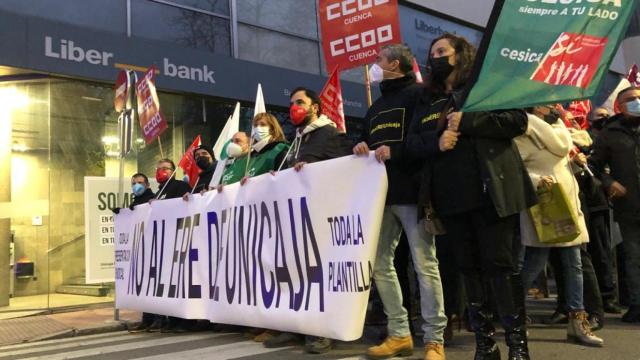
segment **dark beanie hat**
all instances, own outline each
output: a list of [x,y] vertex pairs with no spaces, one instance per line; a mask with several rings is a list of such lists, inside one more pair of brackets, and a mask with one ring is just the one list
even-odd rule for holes
[[215,157],[210,147],[206,146],[202,144],[201,145],[197,147],[193,150],[193,154],[195,158],[195,155],[196,151],[200,150],[204,150],[208,152],[215,161]]

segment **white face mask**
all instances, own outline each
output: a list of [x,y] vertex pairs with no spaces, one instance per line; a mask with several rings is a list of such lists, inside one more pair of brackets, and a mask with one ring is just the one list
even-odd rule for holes
[[270,130],[268,126],[256,126],[255,128],[254,126],[252,133],[254,138],[256,142],[260,142],[262,140],[266,138],[270,135]]
[[233,142],[228,144],[226,149],[228,157],[233,158],[237,158],[243,155],[243,150],[241,146]]
[[384,78],[384,70],[377,64],[373,64],[369,69],[369,78],[371,83],[376,83],[381,82]]

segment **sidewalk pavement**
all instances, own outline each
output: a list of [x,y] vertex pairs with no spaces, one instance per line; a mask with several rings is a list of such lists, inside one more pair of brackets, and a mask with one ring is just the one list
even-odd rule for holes
[[127,323],[138,322],[142,316],[138,311],[120,310],[120,321],[114,321],[114,307],[110,307],[82,309],[83,310],[56,313],[44,315],[37,315],[4,320],[0,320],[0,346],[12,344],[50,339],[70,337],[122,330],[127,329]]

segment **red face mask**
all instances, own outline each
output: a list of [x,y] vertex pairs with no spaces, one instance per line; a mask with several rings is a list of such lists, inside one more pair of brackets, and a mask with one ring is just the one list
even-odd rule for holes
[[293,104],[290,108],[290,119],[294,126],[300,126],[304,121],[307,115],[307,110],[303,107],[296,104]]
[[171,172],[167,170],[163,169],[158,169],[157,168],[155,177],[159,184],[160,183],[165,183],[170,177],[171,176]]

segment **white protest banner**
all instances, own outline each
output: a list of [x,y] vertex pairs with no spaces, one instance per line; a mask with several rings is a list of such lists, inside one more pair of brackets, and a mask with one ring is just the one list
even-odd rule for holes
[[235,324],[287,331],[349,341],[359,338],[362,333],[387,188],[386,170],[371,155],[367,158],[350,156],[307,165],[298,173],[291,169],[273,175],[267,174],[252,178],[243,186],[237,183],[225,187],[221,193],[209,192],[195,195],[187,202],[181,199],[162,200],[138,207],[133,211],[124,208],[116,218],[116,307],[194,319],[208,319],[214,322]]

